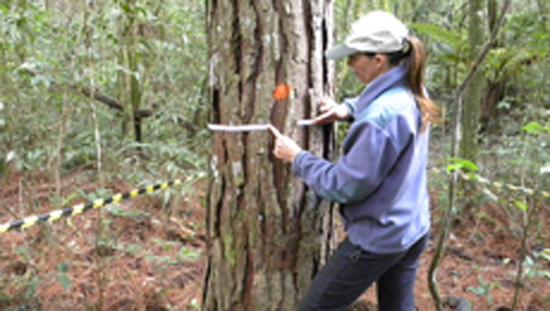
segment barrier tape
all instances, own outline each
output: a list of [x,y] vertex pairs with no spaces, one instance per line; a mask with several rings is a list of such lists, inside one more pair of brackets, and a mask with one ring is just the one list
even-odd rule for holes
[[[68,217],[87,212],[92,209],[100,208],[108,204],[115,203],[124,200],[134,198],[138,196],[151,193],[158,190],[163,190],[173,186],[179,185],[183,183],[182,179],[175,180],[157,184],[143,188],[134,190],[124,193],[114,195],[110,197],[76,205],[71,207],[67,207],[37,216],[32,216],[19,220],[0,225],[0,234],[15,229],[25,229],[39,223],[56,221],[62,217]],[[521,193],[531,196],[540,196],[546,199],[550,197],[550,192],[544,191],[492,181],[477,174],[471,173],[464,173],[457,170],[457,176],[462,180],[474,182],[493,187],[500,190],[507,190]],[[446,170],[434,168],[433,170],[448,175],[451,173]],[[196,176],[201,177],[202,175]]]
[[[109,204],[118,202],[124,200],[134,198],[138,196],[151,193],[158,190],[162,190],[182,184],[184,180],[180,179],[174,179],[176,180],[161,183],[139,189],[135,189],[128,192],[114,195],[104,199],[99,199],[85,203],[79,204],[71,207],[67,207],[40,215],[27,217],[23,219],[7,223],[0,225],[0,234],[15,229],[25,229],[39,223],[50,222],[56,221],[62,217],[68,217],[83,213],[93,209],[97,209]],[[202,176],[200,174],[197,178]]]
[[[546,191],[528,188],[520,186],[516,186],[511,184],[507,184],[494,181],[492,181],[484,177],[474,173],[465,173],[457,169],[457,176],[461,179],[465,181],[470,181],[475,183],[479,183],[487,186],[491,186],[499,190],[506,190],[516,192],[520,192],[526,195],[531,196],[535,196],[542,197],[546,199],[550,198],[550,192]],[[452,173],[445,170],[435,168],[432,170],[442,172],[447,175]]]

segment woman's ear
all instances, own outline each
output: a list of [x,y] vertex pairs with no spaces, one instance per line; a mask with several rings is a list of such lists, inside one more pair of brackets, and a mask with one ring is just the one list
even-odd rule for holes
[[386,63],[390,61],[389,60],[387,56],[383,54],[375,54],[374,59],[375,59],[375,63],[376,65],[381,67],[385,66]]
[[376,54],[374,57],[374,63],[376,67],[383,71],[385,71],[389,69],[390,67],[390,61],[388,56],[384,54]]

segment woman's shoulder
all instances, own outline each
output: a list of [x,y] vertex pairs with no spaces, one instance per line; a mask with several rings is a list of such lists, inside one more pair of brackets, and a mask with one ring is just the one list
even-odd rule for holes
[[391,88],[383,93],[376,99],[372,102],[372,106],[397,107],[405,107],[411,105],[415,105],[415,100],[414,96],[408,87],[404,86],[405,85],[402,85]]
[[399,86],[390,89],[382,94],[370,104],[356,121],[368,121],[374,123],[383,128],[384,127],[398,116],[415,107],[415,99],[409,89],[404,86]]

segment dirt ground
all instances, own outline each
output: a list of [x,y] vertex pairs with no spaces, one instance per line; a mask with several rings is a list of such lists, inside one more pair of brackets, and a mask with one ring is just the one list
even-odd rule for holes
[[[203,252],[205,247],[203,194],[205,182],[196,185],[187,199],[173,202],[172,206],[165,206],[162,191],[155,194],[142,196],[58,221],[52,225],[36,225],[21,231],[11,231],[0,235],[0,310],[199,310],[201,301],[201,286],[204,270]],[[506,210],[494,204],[486,204],[477,208],[472,219],[458,217],[455,222],[448,249],[437,274],[438,286],[441,296],[468,299],[473,305],[473,310],[510,310],[514,297],[521,240],[513,230]],[[56,185],[43,176],[10,174],[0,181],[0,223],[28,216],[28,212],[39,214],[59,208],[67,202],[51,202]],[[550,260],[537,259],[529,265],[521,293],[519,310],[550,310]],[[433,211],[433,238],[421,261],[416,290],[418,310],[435,310],[428,286],[427,271],[433,256],[442,217],[435,207]],[[550,247],[547,233],[550,210],[544,205],[538,218],[541,231],[528,241],[528,251],[533,252]],[[81,173],[62,179],[62,197],[70,197],[76,187],[83,193],[94,193],[96,185],[85,181]],[[130,190],[132,186],[123,182],[108,184],[113,194]],[[375,306],[374,289],[370,289],[362,298],[366,306]],[[75,199],[69,205],[81,203]]]

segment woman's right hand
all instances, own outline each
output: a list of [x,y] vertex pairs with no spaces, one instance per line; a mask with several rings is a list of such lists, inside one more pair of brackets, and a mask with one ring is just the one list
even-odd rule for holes
[[313,124],[318,125],[326,124],[328,123],[332,123],[336,121],[343,121],[349,119],[349,110],[345,105],[336,103],[333,99],[327,96],[324,96],[320,104],[319,111],[322,114],[314,119],[313,120]]

